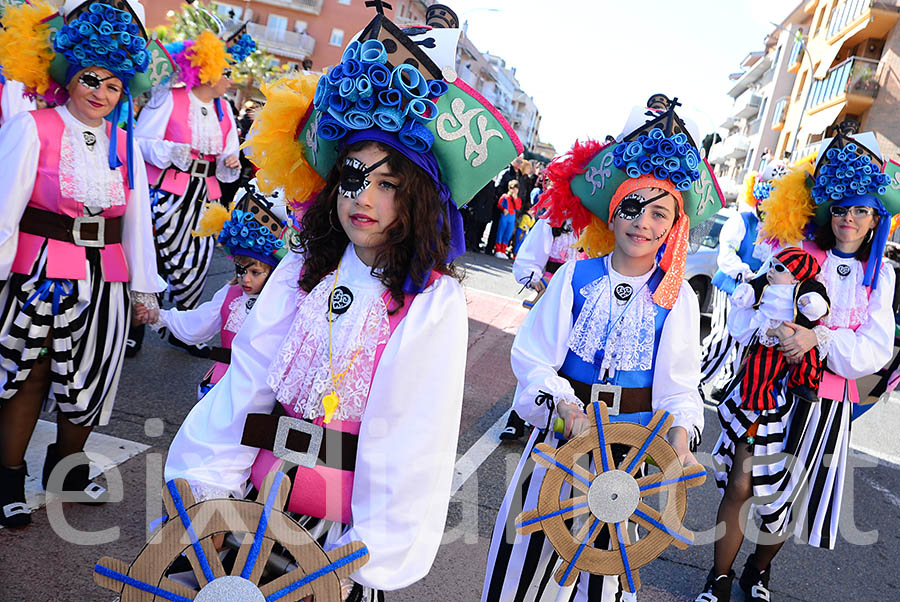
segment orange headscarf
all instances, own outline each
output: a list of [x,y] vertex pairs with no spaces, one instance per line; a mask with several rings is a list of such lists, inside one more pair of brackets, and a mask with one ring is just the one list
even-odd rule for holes
[[610,201],[608,220],[610,224],[619,204],[624,197],[637,190],[645,188],[653,188],[666,191],[676,199],[678,217],[665,242],[666,248],[659,264],[665,275],[653,295],[654,302],[667,309],[671,309],[675,303],[683,281],[689,238],[690,220],[683,208],[683,199],[680,191],[676,190],[673,184],[667,180],[661,180],[649,175],[643,175],[637,178],[630,178],[620,185]]

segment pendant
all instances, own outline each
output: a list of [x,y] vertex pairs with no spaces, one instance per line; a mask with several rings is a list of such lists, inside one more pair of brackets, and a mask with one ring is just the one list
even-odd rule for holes
[[205,107],[201,107],[200,110],[202,115],[205,117],[208,115],[208,109]]
[[333,392],[323,397],[322,402],[325,414],[324,415],[323,422],[327,424],[331,421],[334,414],[339,404],[339,398],[335,390]]
[[336,315],[340,315],[347,312],[352,304],[354,296],[351,290],[345,286],[337,286],[334,290],[331,296],[329,306],[329,313]]
[[836,269],[837,273],[841,278],[845,278],[849,275],[851,271],[851,267],[846,264],[839,264]]
[[629,284],[625,283],[621,283],[615,287],[614,291],[614,295],[616,299],[619,304],[623,304],[627,302],[631,297],[633,293],[633,287]]
[[89,150],[93,151],[95,145],[97,141],[96,137],[94,133],[89,131],[84,131],[83,136],[85,143],[89,149]]
[[246,308],[248,311],[251,310],[255,303],[257,299],[255,298],[249,298],[246,302]]

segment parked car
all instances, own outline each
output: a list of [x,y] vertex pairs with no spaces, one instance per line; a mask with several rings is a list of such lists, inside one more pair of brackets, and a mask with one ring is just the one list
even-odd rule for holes
[[700,245],[693,252],[688,254],[686,260],[685,276],[698,298],[701,314],[708,316],[712,310],[713,288],[711,281],[718,268],[717,263],[719,236],[722,226],[728,219],[737,213],[736,209],[726,208],[718,212],[712,219],[712,226],[707,235],[700,241]]

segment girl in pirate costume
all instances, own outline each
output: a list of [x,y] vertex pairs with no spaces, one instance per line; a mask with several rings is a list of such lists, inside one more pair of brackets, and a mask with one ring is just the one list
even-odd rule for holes
[[[542,532],[524,536],[515,535],[514,519],[524,507],[534,507],[546,471],[531,460],[531,451],[539,441],[558,448],[560,440],[548,426],[558,417],[565,420],[565,438],[584,432],[589,420],[583,408],[596,390],[605,403],[607,396],[593,385],[622,391],[618,419],[646,423],[654,410],[665,409],[674,416],[674,426],[668,436],[683,464],[696,464],[689,447],[697,440],[703,425],[703,408],[699,393],[699,312],[697,300],[683,276],[690,227],[712,216],[721,206],[721,198],[707,164],[702,162],[683,121],[674,114],[675,102],[656,94],[647,108],[634,111],[619,142],[605,145],[592,141],[576,144],[569,154],[551,163],[546,172],[553,186],[544,196],[551,224],[570,220],[576,230],[584,230],[578,244],[593,258],[568,262],[556,272],[540,302],[533,308],[519,329],[511,354],[513,370],[519,381],[513,404],[517,414],[538,428],[533,432],[503,502],[492,536],[482,602],[616,600],[623,592],[617,578],[580,573],[574,585],[562,589],[552,577],[559,558]],[[592,545],[604,548],[610,543],[605,530]]]
[[[162,309],[159,313],[159,320],[151,324],[156,329],[165,327],[183,342],[193,345],[207,342],[219,333],[222,346],[211,348],[210,357],[215,362],[198,387],[198,398],[202,398],[222,377],[230,364],[231,343],[251,310],[273,270],[287,251],[281,238],[287,215],[277,215],[272,204],[256,190],[256,180],[252,180],[245,188],[230,212],[219,204],[210,207],[200,224],[201,232],[216,232],[218,242],[224,246],[233,257],[236,277],[217,291],[211,300],[192,310]],[[145,307],[137,305],[137,317],[142,317]]]
[[[470,198],[521,150],[521,145],[496,110],[453,74],[459,28],[436,28],[448,9],[439,5],[429,8],[435,28],[403,32],[379,14],[346,49],[341,62],[318,81],[310,75],[264,87],[268,99],[254,126],[249,144],[262,187],[280,185],[302,215],[296,247],[280,262],[232,345],[231,366],[222,379],[193,409],[172,442],[165,471],[166,479],[185,477],[201,497],[242,495],[274,469],[295,467],[288,506],[327,548],[362,540],[371,556],[345,585],[350,600],[382,600],[382,591],[402,588],[422,578],[430,569],[442,536],[449,499],[462,400],[467,330],[465,299],[450,262],[465,251],[458,201]],[[278,424],[322,435],[321,446],[274,443]],[[453,115],[479,115],[478,122],[458,121]],[[414,37],[429,38],[433,43],[417,45]]]
[[[826,369],[818,389],[819,403],[810,403],[790,393],[790,381],[784,381],[775,389],[776,407],[758,412],[742,408],[742,389],[737,386],[718,408],[723,430],[714,449],[717,485],[724,493],[716,521],[725,524],[724,535],[715,542],[714,564],[699,602],[729,601],[734,573],[732,565],[743,540],[746,502],[752,498],[761,501],[752,507],[762,534],[738,581],[748,600],[770,600],[769,581],[772,561],[786,538],[792,534],[816,547],[834,548],[848,454],[852,407],[859,399],[854,380],[876,372],[890,361],[894,330],[892,303],[895,272],[881,262],[891,215],[900,211],[900,194],[891,186],[900,169],[896,163],[882,160],[873,134],[854,135],[856,122],[843,122],[837,137],[823,141],[816,163],[798,166],[781,178],[765,205],[764,235],[785,241],[800,240],[811,225],[815,240],[801,243],[822,267],[817,279],[824,284],[831,303],[829,314],[814,329],[786,322],[794,332],[779,347],[788,362],[795,363],[816,346]],[[728,323],[738,341],[747,341],[752,333],[753,309],[735,310]]]
[[[64,19],[42,1],[6,10],[3,22],[10,28],[0,34],[0,58],[9,73],[36,94],[68,95],[68,100],[60,107],[20,114],[0,130],[0,281],[0,515],[0,525],[22,527],[31,521],[24,503],[25,451],[45,399],[58,412],[57,440],[49,446],[43,472],[44,488],[75,492],[74,501],[105,502],[104,488],[89,481],[87,461],[63,475],[52,470],[61,459],[81,452],[92,427],[109,422],[119,381],[133,298],[144,298],[152,316],[156,311],[154,294],[165,287],[156,272],[146,181],[140,152],[127,133],[104,122],[104,118],[150,85],[143,75],[151,59],[143,29],[143,7],[137,2],[122,3],[123,11],[98,2],[70,0],[64,7]],[[32,53],[16,52],[31,44]]]
[[[191,234],[197,228],[207,202],[221,198],[220,182],[234,182],[240,175],[238,130],[230,105],[220,99],[230,87],[231,65],[244,60],[255,48],[255,43],[241,41],[229,50],[217,32],[206,30],[197,39],[167,45],[167,50],[176,64],[177,77],[155,90],[150,103],[141,111],[136,132],[146,162],[153,203],[153,216],[160,266],[168,282],[170,296],[179,309],[191,309],[197,306],[204,287],[215,244],[213,236],[197,237]],[[188,346],[187,351],[203,356],[209,351]],[[170,336],[170,342],[186,348],[183,343]],[[136,333],[135,344],[139,344],[140,335]]]
[[[701,372],[701,384],[715,382],[721,385],[727,384],[731,379],[736,352],[736,343],[728,331],[727,322],[731,294],[739,283],[751,280],[762,267],[772,250],[771,246],[759,242],[760,203],[768,198],[776,179],[786,173],[786,167],[782,161],[770,161],[760,173],[748,175],[744,189],[744,201],[751,209],[731,217],[723,224],[719,237],[719,249],[717,257],[718,270],[712,280],[714,292],[710,333],[702,343]],[[713,398],[718,399],[724,389],[719,385],[713,389]]]

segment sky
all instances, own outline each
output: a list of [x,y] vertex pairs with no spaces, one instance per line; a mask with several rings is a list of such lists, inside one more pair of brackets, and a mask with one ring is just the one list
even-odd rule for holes
[[729,74],[740,71],[740,61],[751,51],[764,49],[764,39],[773,28],[769,21],[780,22],[800,0],[495,0],[450,0],[446,1],[468,25],[468,36],[480,50],[501,56],[513,68],[524,91],[533,97],[542,117],[540,138],[554,145],[558,153],[566,151],[577,138],[603,138],[607,133],[618,135],[632,107],[642,104],[655,92],[678,98],[685,108],[678,110],[698,123],[701,138],[724,120],[731,106]]

